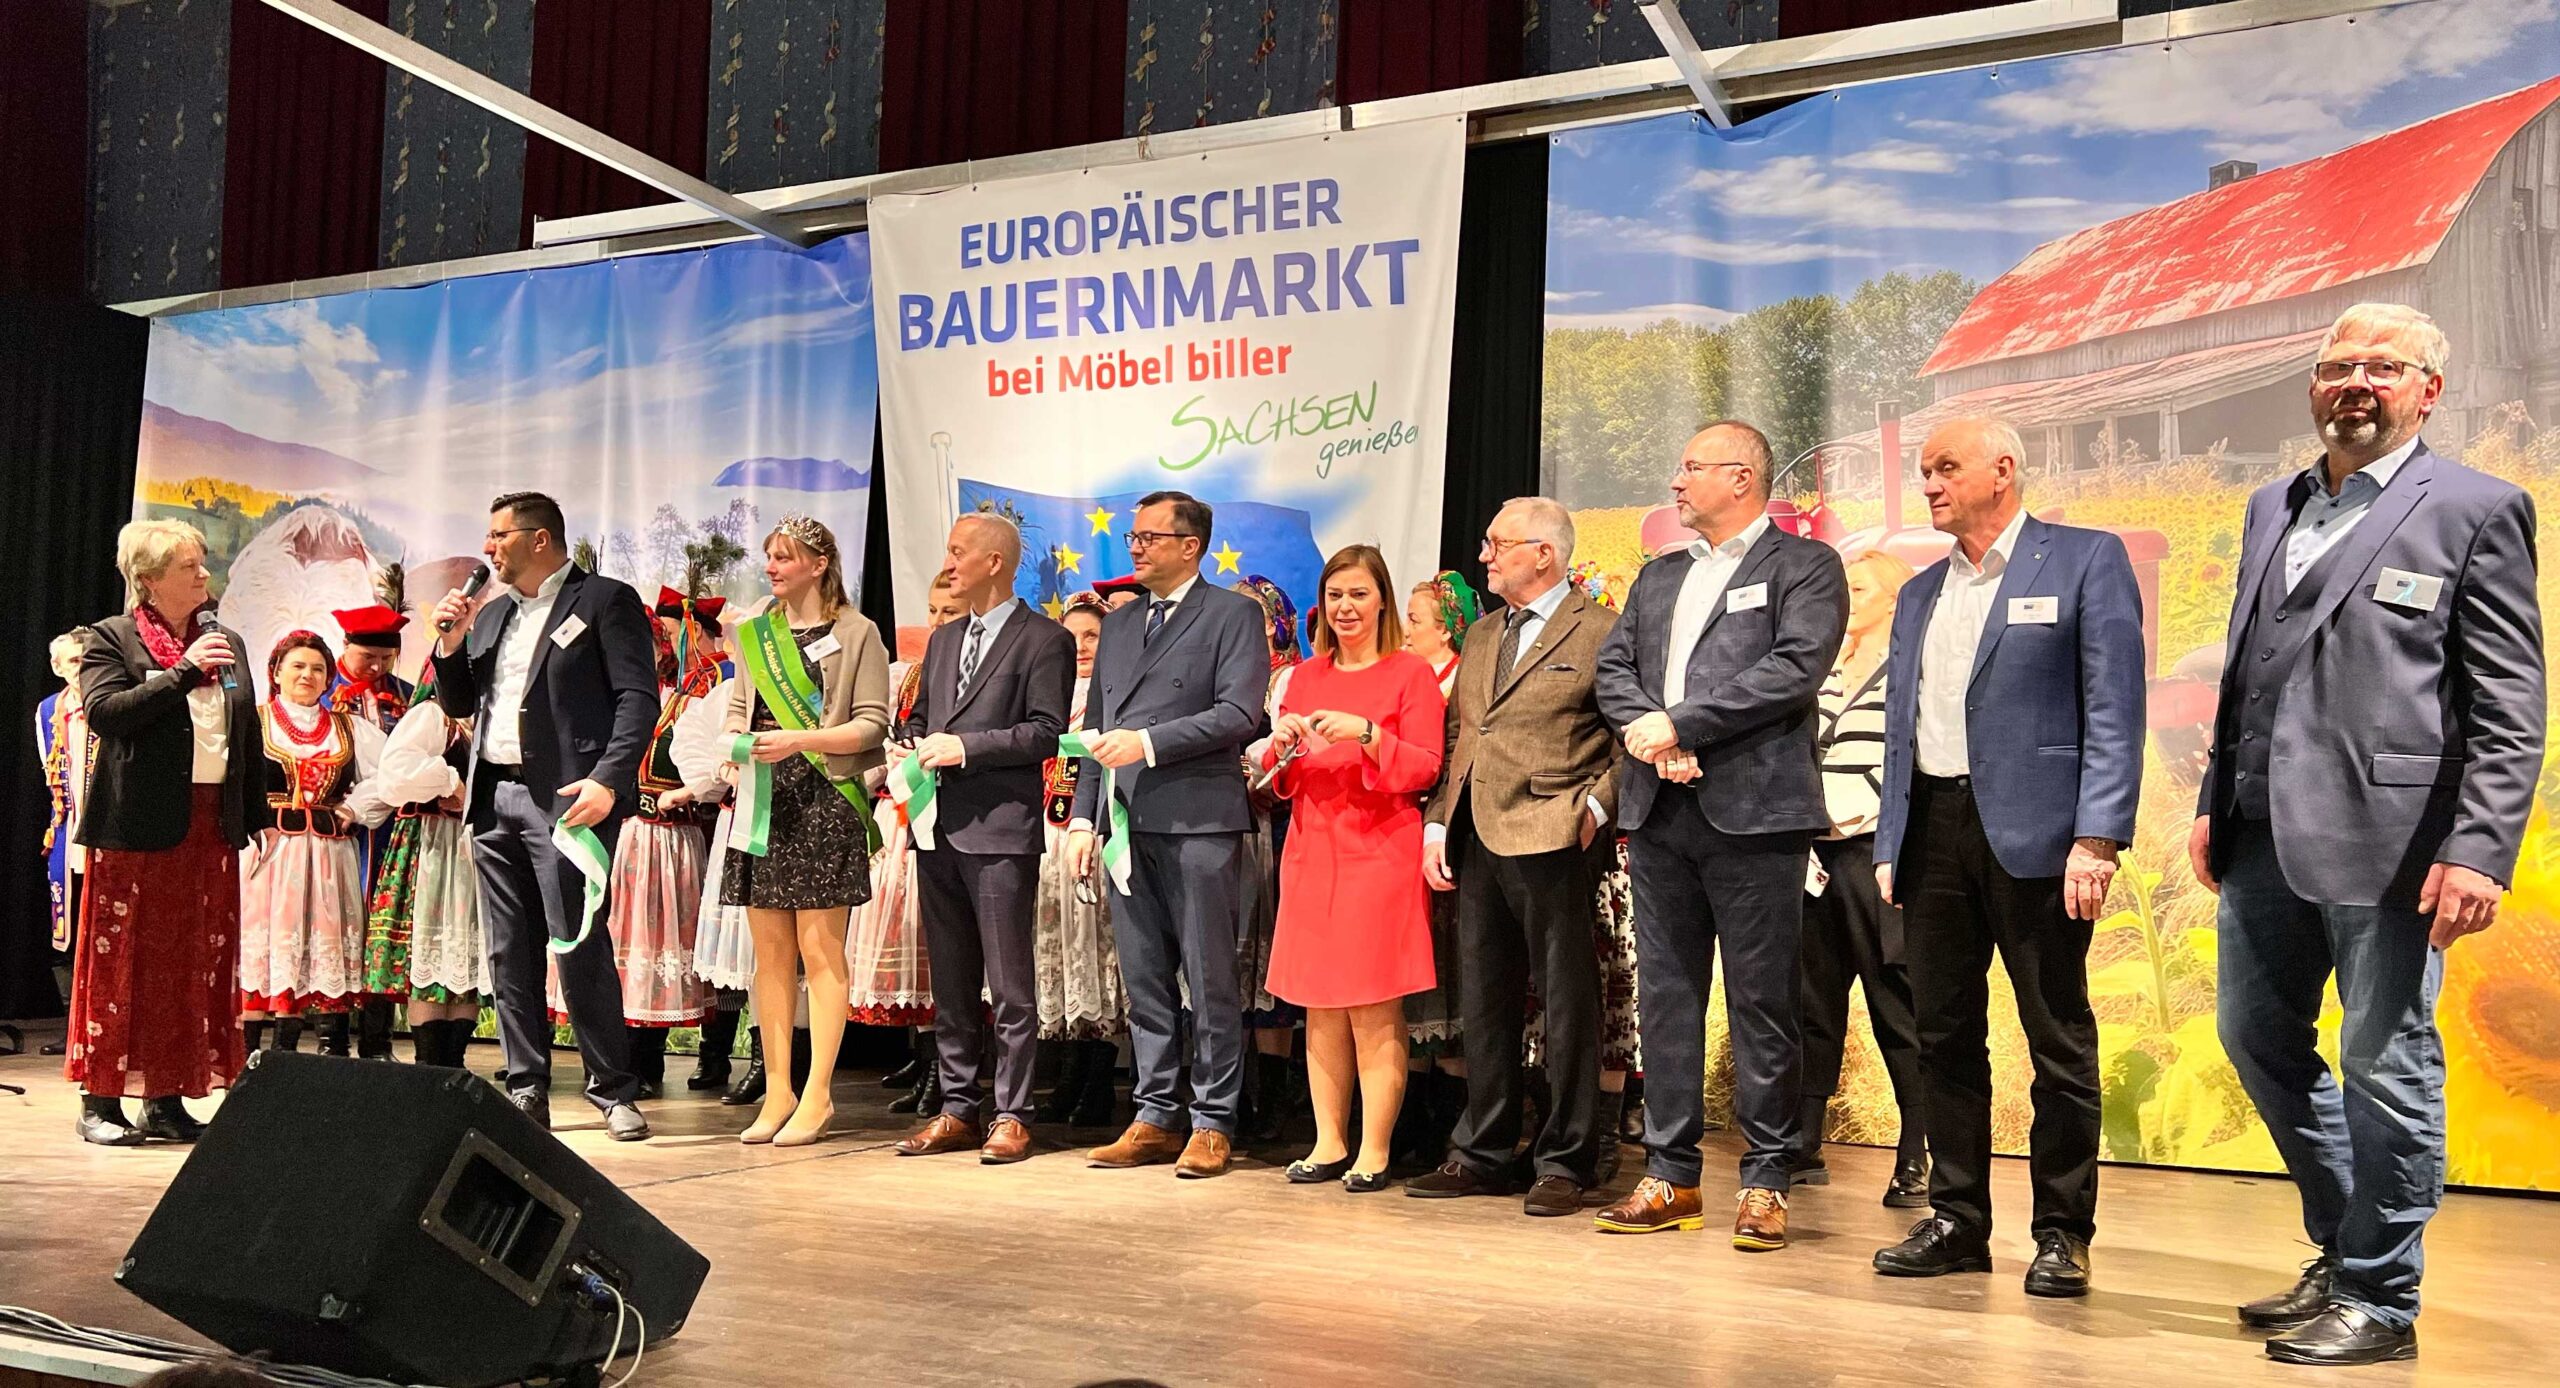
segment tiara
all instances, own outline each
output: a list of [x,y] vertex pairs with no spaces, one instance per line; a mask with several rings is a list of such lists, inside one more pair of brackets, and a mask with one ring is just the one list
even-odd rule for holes
[[795,514],[785,517],[776,527],[776,532],[785,535],[801,546],[831,558],[836,552],[836,544],[830,531],[821,523],[809,517]]

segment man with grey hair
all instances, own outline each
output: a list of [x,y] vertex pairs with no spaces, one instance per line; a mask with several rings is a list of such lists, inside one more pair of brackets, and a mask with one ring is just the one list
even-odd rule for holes
[[[916,889],[934,993],[942,1109],[895,1149],[904,1157],[977,1149],[983,1164],[1011,1163],[1029,1156],[1037,1023],[1034,936],[1038,862],[1043,848],[1043,766],[1066,727],[1074,673],[1074,641],[1063,626],[1015,594],[1022,538],[1009,518],[982,512],[961,516],[950,529],[942,575],[970,614],[937,627],[928,640],[915,706],[900,731],[918,739],[913,757],[937,777],[931,842],[919,835]],[[995,1041],[992,1087],[986,1074],[990,1013]]]
[[[1444,1165],[1407,1183],[1407,1194],[1421,1198],[1514,1194],[1527,1184],[1526,1214],[1570,1216],[1595,1180],[1601,1142],[1615,1142],[1614,1125],[1599,1122],[1599,972],[1592,940],[1596,837],[1614,812],[1614,739],[1599,710],[1594,687],[1597,655],[1616,618],[1566,581],[1574,537],[1570,515],[1554,500],[1532,496],[1507,503],[1488,526],[1481,549],[1490,589],[1509,609],[1485,614],[1465,635],[1448,707],[1449,750],[1439,788],[1425,811],[1424,878],[1435,891],[1457,891],[1468,1100]],[[1546,1072],[1553,1097],[1543,1124],[1520,1159],[1525,992],[1533,980],[1544,1011]]]
[[1992,1082],[1987,1047],[1988,972],[1995,950],[2012,983],[2034,1070],[2030,1163],[2036,1254],[2024,1281],[2029,1295],[2071,1297],[2089,1292],[2101,1118],[2097,1027],[2087,994],[2086,955],[2122,850],[2133,838],[2143,757],[2145,653],[2140,592],[2123,542],[2112,533],[2051,523],[2026,514],[2021,488],[2022,449],[2015,430],[1996,418],[1967,416],[1938,425],[1921,448],[1921,482],[1935,528],[1954,537],[1954,551],[1907,582],[1896,607],[1886,668],[1886,750],[1874,852],[1881,895],[1903,907],[1924,1082],[1933,1214],[1873,1259],[1879,1274],[1911,1277],[1989,1271]]
[[[2197,881],[2220,894],[2217,1011],[2221,1040],[2299,1189],[2308,1237],[2321,1250],[2292,1288],[2238,1308],[2245,1325],[2277,1329],[2265,1352],[2281,1362],[2346,1366],[2415,1357],[2423,1230],[2441,1199],[2445,1161],[2444,1052],[2433,1017],[2447,948],[2490,925],[2519,855],[2543,758],[2546,703],[2532,498],[2516,487],[2433,454],[2419,436],[2444,387],[2446,337],[2425,314],[2398,304],[2357,304],[2338,317],[2309,377],[2309,410],[2326,452],[2308,471],[2264,485],[2248,502],[2216,724],[2188,849]],[[2337,1035],[2343,1086],[2316,1048],[2325,990],[2333,975],[2345,1017]]]

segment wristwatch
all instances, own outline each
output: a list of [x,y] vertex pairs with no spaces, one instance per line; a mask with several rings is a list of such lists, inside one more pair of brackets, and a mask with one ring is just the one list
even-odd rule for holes
[[1364,718],[1364,726],[1358,741],[1364,747],[1373,743],[1376,726],[1373,720]]

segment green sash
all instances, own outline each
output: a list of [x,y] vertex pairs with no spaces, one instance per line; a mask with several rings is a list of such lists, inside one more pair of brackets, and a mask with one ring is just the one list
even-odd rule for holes
[[[772,711],[777,723],[786,730],[813,731],[824,726],[817,685],[805,665],[799,645],[782,613],[777,609],[743,623],[739,629],[740,659],[761,701]],[[806,751],[802,755],[856,810],[866,827],[866,840],[877,832],[864,801],[864,791],[858,782],[837,782],[829,775],[824,755]]]

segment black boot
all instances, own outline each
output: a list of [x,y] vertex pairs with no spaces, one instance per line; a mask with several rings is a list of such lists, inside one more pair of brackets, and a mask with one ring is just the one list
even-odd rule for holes
[[1426,1060],[1421,1068],[1408,1068],[1404,1101],[1399,1110],[1391,1136],[1390,1171],[1415,1173],[1437,1167],[1441,1153],[1428,1150],[1431,1121],[1430,1079],[1435,1072]]
[[696,1068],[686,1083],[687,1090],[698,1091],[721,1089],[729,1083],[733,1066],[733,1055],[740,1012],[715,1010],[701,1024]]
[[388,997],[363,1000],[356,1018],[356,1054],[359,1058],[388,1061],[393,1059],[391,1044],[394,1003]]
[[76,1121],[75,1130],[84,1141],[96,1145],[119,1147],[140,1146],[145,1140],[144,1134],[132,1126],[125,1116],[119,1098],[84,1094],[81,1113]]
[[1791,1185],[1827,1185],[1831,1178],[1823,1152],[1823,1132],[1830,1095],[1802,1095],[1796,1146],[1789,1155],[1788,1166]]
[[275,1017],[274,1049],[281,1051],[296,1051],[305,1028],[304,1019],[299,1014]]
[[893,1114],[930,1116],[940,1111],[941,1091],[937,1047],[931,1029],[918,1029],[913,1032],[914,1058],[912,1067],[919,1075],[909,1093],[891,1102],[887,1110]]
[[1238,1142],[1267,1145],[1279,1142],[1282,1137],[1281,1121],[1284,1110],[1284,1091],[1288,1081],[1286,1060],[1258,1050],[1247,1052],[1251,1063],[1245,1072],[1237,1118],[1236,1135]]
[[1618,1130],[1621,1141],[1640,1144],[1644,1141],[1643,1084],[1642,1078],[1631,1075],[1626,1083]]
[[663,1096],[667,1028],[635,1025],[625,1025],[631,1067],[639,1083],[639,1099],[653,1100]]
[[241,1023],[244,1045],[244,1055],[252,1055],[265,1048],[265,1039],[272,1023],[266,1020],[245,1020]]
[[449,1067],[452,1063],[447,1057],[446,1022],[442,1020],[418,1020],[411,1023],[410,1030],[413,1052],[413,1064],[430,1067]]
[[351,1027],[349,1013],[341,1011],[321,1013],[317,1029],[320,1037],[320,1053],[327,1056],[346,1057],[350,1055]]
[[766,1071],[760,1027],[750,1027],[750,1055],[748,1067],[722,1096],[720,1102],[725,1106],[747,1106],[761,1103],[766,1091]]
[[1118,1099],[1116,1080],[1117,1046],[1114,1041],[1097,1039],[1077,1043],[1086,1056],[1083,1089],[1069,1121],[1075,1127],[1109,1127],[1117,1125]]
[[1611,1184],[1619,1173],[1623,1159],[1623,1140],[1618,1136],[1626,1095],[1623,1090],[1614,1093],[1603,1090],[1597,1096],[1597,1123],[1596,1127],[1598,1151],[1595,1166],[1594,1185],[1606,1187]]
[[190,1117],[177,1097],[163,1097],[144,1100],[141,1123],[136,1126],[145,1137],[183,1144],[192,1143],[203,1134],[206,1126]]
[[1056,1084],[1034,1110],[1035,1121],[1050,1124],[1064,1123],[1072,1116],[1083,1096],[1089,1059],[1087,1047],[1080,1042],[1043,1040],[1037,1043],[1039,1050],[1063,1054],[1058,1066]]

